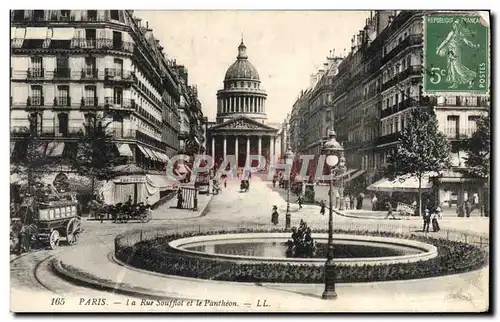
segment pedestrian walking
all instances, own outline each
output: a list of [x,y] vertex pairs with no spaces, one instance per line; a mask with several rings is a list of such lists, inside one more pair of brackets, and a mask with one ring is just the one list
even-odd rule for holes
[[321,200],[320,205],[320,214],[323,215],[325,214],[326,206],[324,200]]
[[183,196],[181,188],[179,188],[177,192],[177,207],[178,209],[182,209],[183,205],[182,207],[183,201]]
[[431,219],[431,217],[429,209],[426,208],[424,212],[423,221],[424,221],[423,232],[429,233],[429,227]]
[[387,213],[386,217],[383,219],[386,219],[390,216],[392,216],[393,219],[397,219],[396,218],[393,212],[393,208],[391,203],[392,202],[388,201],[386,203],[386,208],[388,212]]
[[350,198],[348,194],[344,197],[344,208],[345,210],[349,210],[350,208]]
[[377,196],[374,193],[372,200],[371,199],[372,207],[372,211],[376,211],[377,210],[377,206],[378,200]]
[[356,197],[355,199],[354,194],[353,194],[349,196],[350,200],[350,209],[353,209],[351,210],[355,209],[355,203]]
[[277,206],[275,204],[272,209],[272,213],[271,222],[275,225],[277,225],[279,222],[279,214],[277,210]]
[[442,218],[441,212],[441,208],[439,207],[437,207],[435,211],[432,213],[431,217],[431,221],[433,229],[433,232],[437,232],[441,229],[440,228],[438,220]]
[[470,217],[471,211],[471,204],[469,200],[466,200],[465,203],[464,207],[465,209],[465,213],[467,218]]
[[297,200],[299,207],[299,209],[302,209],[302,205],[303,201],[302,199],[302,195],[299,195]]
[[224,188],[227,188],[227,178],[224,178]]

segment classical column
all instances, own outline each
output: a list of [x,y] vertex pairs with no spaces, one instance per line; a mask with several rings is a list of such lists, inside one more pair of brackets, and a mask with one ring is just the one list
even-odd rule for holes
[[274,160],[274,141],[272,137],[270,135],[269,140],[269,151],[270,149],[269,153],[270,155],[269,158],[270,160]]
[[276,153],[277,155],[276,146],[276,137],[271,138],[273,139],[273,151],[276,158],[277,158]]
[[246,149],[246,162],[245,162],[247,167],[251,166],[251,164],[249,164],[250,154],[250,138],[252,137],[248,136],[246,138],[246,144],[247,142]]
[[239,144],[238,140],[238,136],[235,136],[235,150],[236,164],[238,167],[238,144]]
[[212,136],[211,148],[212,158],[216,159],[215,158],[215,138],[216,137]]
[[258,138],[258,155],[261,156],[262,154],[262,138],[260,135]]
[[227,139],[225,135],[224,134],[223,141],[223,153],[224,159],[226,159],[227,153]]

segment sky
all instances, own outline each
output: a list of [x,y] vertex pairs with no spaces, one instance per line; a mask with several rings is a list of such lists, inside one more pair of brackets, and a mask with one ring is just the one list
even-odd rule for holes
[[163,47],[167,58],[177,60],[177,64],[185,65],[189,73],[189,83],[197,86],[204,114],[210,120],[215,120],[216,112],[216,92],[223,87],[223,80],[227,69],[236,59],[242,35],[247,49],[248,59],[258,69],[262,86],[267,92],[266,110],[269,122],[282,122],[290,111],[301,90],[306,89],[309,85],[310,74],[315,72],[324,63],[329,52],[334,49],[336,54],[343,55],[349,52],[352,36],[364,27],[366,18],[370,16],[368,11],[159,11],[145,11],[135,10],[134,15],[142,19],[143,25],[147,21],[155,36]]

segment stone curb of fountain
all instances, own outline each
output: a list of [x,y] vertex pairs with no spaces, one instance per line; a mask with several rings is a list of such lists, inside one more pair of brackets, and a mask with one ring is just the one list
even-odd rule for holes
[[171,299],[190,300],[190,298],[181,298],[167,295],[163,292],[150,289],[145,289],[135,286],[131,286],[125,283],[118,283],[95,276],[82,270],[68,265],[64,265],[59,259],[56,258],[52,260],[51,265],[53,270],[58,276],[79,286],[87,287],[99,290],[122,294],[125,295],[137,297],[143,297],[169,300]]

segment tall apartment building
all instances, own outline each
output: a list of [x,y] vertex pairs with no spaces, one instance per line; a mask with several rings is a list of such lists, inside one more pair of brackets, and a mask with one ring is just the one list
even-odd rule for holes
[[[400,133],[409,121],[411,110],[421,107],[433,106],[439,125],[439,129],[447,135],[452,145],[452,168],[438,179],[440,201],[452,200],[459,203],[467,196],[467,192],[477,191],[480,183],[462,177],[464,153],[460,151],[460,141],[474,132],[476,118],[483,113],[488,113],[490,104],[488,97],[474,95],[464,96],[422,96],[422,73],[426,71],[423,65],[423,11],[392,11],[384,10],[371,14],[362,30],[352,38],[351,51],[338,66],[338,73],[332,78],[331,103],[333,114],[333,123],[339,142],[343,143],[346,153],[347,167],[359,175],[364,174],[363,179],[366,186],[381,178],[390,152],[396,147]],[[302,94],[292,109],[291,127],[294,133],[306,133],[306,135],[292,136],[293,145],[297,146],[299,151],[310,151],[310,145],[302,143],[304,139],[315,140],[314,131],[325,124],[309,112],[315,109],[312,91],[308,91],[307,104]],[[323,106],[323,111],[329,110]]]
[[[179,107],[181,88],[174,62],[166,59],[162,47],[150,28],[133,15],[133,11],[113,10],[12,10],[11,15],[11,105],[10,110],[12,143],[23,136],[27,129],[35,128],[40,138],[57,146],[49,157],[64,159],[74,151],[83,130],[83,123],[98,112],[111,122],[110,129],[116,143],[116,152],[125,158],[129,166],[127,175],[147,173],[158,187],[166,187],[164,170],[170,158],[179,152]],[[145,177],[138,175],[131,179],[123,179],[121,187],[115,189],[114,200],[118,201],[130,194],[136,199],[144,198]]]

